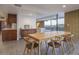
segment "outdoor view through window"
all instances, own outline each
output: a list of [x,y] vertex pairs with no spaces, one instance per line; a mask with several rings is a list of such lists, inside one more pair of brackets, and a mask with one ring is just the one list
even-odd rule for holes
[[44,26],[46,30],[53,31],[64,31],[64,17],[56,19],[51,19],[44,21]]

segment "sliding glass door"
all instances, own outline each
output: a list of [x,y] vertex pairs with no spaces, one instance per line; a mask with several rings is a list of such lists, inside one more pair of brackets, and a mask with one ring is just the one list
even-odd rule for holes
[[56,20],[47,20],[45,21],[44,22],[44,26],[46,30],[51,31],[56,31]]
[[58,31],[64,31],[64,18],[59,18],[58,21]]
[[51,20],[51,31],[56,31],[56,20]]
[[60,18],[61,17],[56,16],[56,18],[52,19],[54,18],[48,19],[50,20],[45,20],[44,23],[44,28],[49,31],[64,31],[64,17]]
[[51,21],[50,20],[46,20],[45,22],[44,20],[44,27],[46,31],[51,31]]

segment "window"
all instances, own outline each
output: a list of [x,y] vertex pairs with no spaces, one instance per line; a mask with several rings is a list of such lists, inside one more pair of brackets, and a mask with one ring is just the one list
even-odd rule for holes
[[44,20],[44,26],[46,30],[50,30],[50,26],[51,26],[50,20],[46,20],[45,22]]
[[58,24],[64,24],[64,18],[59,18],[58,20]]
[[56,31],[56,20],[51,20],[51,29],[52,31]]
[[56,20],[51,20],[51,25],[56,25]]
[[64,31],[64,18],[59,18],[58,21],[58,30],[60,31]]
[[55,31],[64,31],[64,16],[60,17],[61,16],[57,14],[57,15],[46,18],[48,17],[45,18],[49,20],[45,20],[44,22],[44,26],[46,30]]
[[51,24],[50,25],[50,20],[48,20],[44,22],[45,26],[50,26]]
[[44,21],[44,27],[47,29],[45,30],[56,31],[56,20],[46,20],[48,21]]

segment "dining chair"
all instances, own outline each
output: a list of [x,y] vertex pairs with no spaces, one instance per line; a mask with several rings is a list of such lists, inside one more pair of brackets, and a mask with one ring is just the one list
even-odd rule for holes
[[54,36],[53,38],[52,36],[50,43],[49,41],[48,46],[47,53],[50,46],[51,48],[52,46],[52,53],[56,54],[56,48],[58,48],[62,50],[62,54],[64,54],[64,49],[62,45],[62,43],[63,37],[59,36]]
[[[75,49],[74,46],[73,39],[74,35],[72,34],[67,34],[69,35],[64,35],[64,39],[63,42],[64,42],[63,45],[64,49],[65,47],[68,48],[67,53],[69,53]],[[66,46],[65,44],[66,42]]]
[[25,44],[25,48],[23,53],[24,55],[27,50],[27,54],[30,53],[31,54],[34,49],[34,54],[36,54],[36,50],[35,52],[36,48],[38,48],[39,45],[38,44],[35,40],[30,40],[30,38],[28,37],[24,37]]

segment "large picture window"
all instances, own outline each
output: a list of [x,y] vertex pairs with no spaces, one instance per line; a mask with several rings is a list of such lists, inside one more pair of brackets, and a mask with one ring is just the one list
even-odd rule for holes
[[58,30],[60,31],[64,31],[64,18],[60,18],[59,20],[58,18]]
[[51,19],[44,21],[44,26],[46,30],[55,31],[64,31],[64,17],[61,18]]
[[45,26],[50,26],[51,25],[50,20],[48,20],[44,22]]

